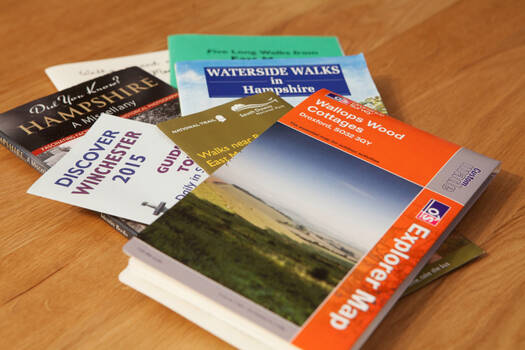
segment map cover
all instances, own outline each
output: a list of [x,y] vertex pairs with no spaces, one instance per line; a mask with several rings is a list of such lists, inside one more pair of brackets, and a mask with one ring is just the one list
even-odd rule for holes
[[[265,344],[279,340],[306,349],[346,349],[360,346],[488,184],[499,168],[499,162],[433,136],[327,90],[317,92],[287,114],[177,204],[125,246],[125,252],[183,285],[206,302],[208,312],[235,327],[247,330]],[[241,325],[232,321],[239,317],[244,321]]]

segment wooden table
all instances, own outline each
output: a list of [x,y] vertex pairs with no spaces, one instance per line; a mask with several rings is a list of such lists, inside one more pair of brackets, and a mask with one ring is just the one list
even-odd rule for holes
[[[487,250],[488,255],[399,302],[366,344],[366,349],[525,348],[525,182],[525,1],[465,0],[420,1],[414,0],[378,1],[199,1],[170,2],[156,0],[111,2],[107,1],[25,1],[3,0],[0,15],[0,36],[2,51],[0,58],[0,110],[4,111],[56,91],[44,73],[44,68],[55,64],[111,57],[165,49],[167,34],[179,33],[272,34],[338,35],[346,54],[364,52],[379,90],[391,114],[410,124],[503,162],[502,170],[457,229]],[[0,349],[79,348],[166,348],[191,349],[230,348],[225,343],[171,311],[120,283],[116,278],[128,260],[120,250],[126,240],[92,212],[26,194],[26,189],[38,178],[38,173],[5,149],[0,147],[1,232],[0,237]]]

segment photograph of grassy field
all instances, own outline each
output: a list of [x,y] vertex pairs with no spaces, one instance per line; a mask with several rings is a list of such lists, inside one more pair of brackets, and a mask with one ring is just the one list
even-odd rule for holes
[[155,230],[148,229],[140,235],[141,239],[155,246],[163,252],[257,303],[266,307],[297,325],[301,325],[353,265],[353,263],[325,251],[321,248],[300,242],[270,229],[262,229],[237,215],[191,193],[177,205],[176,215],[164,215],[154,223]]
[[[187,196],[141,233],[139,238],[186,265],[299,326],[308,318],[363,255],[373,245],[419,190],[417,186],[281,124],[276,124]],[[379,216],[372,221],[365,213],[371,206]]]

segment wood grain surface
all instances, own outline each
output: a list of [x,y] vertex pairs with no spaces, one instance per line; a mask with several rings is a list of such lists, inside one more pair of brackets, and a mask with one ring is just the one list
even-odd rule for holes
[[[305,0],[301,1],[118,1],[27,1],[3,0],[0,15],[0,112],[55,92],[43,69],[56,64],[134,54],[166,48],[166,35],[178,33],[206,33],[276,35],[338,35],[346,54],[364,52],[378,88],[391,115],[415,126],[503,162],[501,172],[458,227],[459,231],[484,248],[487,256],[403,299],[396,305],[365,345],[365,349],[512,349],[525,348],[525,169],[525,2],[520,0],[366,1]],[[118,273],[125,267],[127,259],[120,249],[127,240],[92,212],[26,194],[26,190],[38,178],[38,173],[5,149],[0,147],[0,349],[92,349],[96,348],[181,349],[227,349],[228,345],[173,312],[118,282]]]

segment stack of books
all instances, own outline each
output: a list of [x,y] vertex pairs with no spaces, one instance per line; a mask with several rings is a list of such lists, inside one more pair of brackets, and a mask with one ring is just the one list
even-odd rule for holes
[[43,174],[27,192],[100,212],[105,220],[131,240],[123,248],[130,259],[119,280],[177,312],[239,348],[267,348],[344,349],[360,347],[399,297],[484,254],[480,248],[460,235],[447,236],[487,186],[500,167],[498,162],[429,134],[389,117],[362,54],[345,56],[336,37],[187,35],[170,35],[167,51],[54,66],[45,71],[60,91],[0,114],[0,140],[7,148]]

